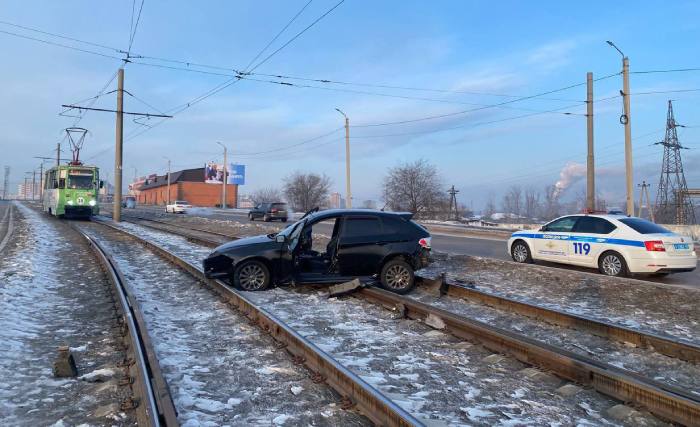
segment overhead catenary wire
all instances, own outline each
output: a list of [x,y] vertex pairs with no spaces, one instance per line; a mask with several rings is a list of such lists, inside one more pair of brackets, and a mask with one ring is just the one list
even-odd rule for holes
[[299,37],[327,16],[342,4],[346,0],[341,0],[333,6],[316,19],[286,42],[281,46],[255,65],[248,71],[250,72],[254,71],[268,61],[287,46],[293,42]]
[[[138,27],[145,0],[142,0],[140,5],[135,24],[134,24],[131,32],[130,33],[130,37],[127,52],[127,58],[128,58],[133,44]],[[133,20],[133,13],[134,9],[133,7],[134,3],[132,3],[132,22]]]
[[[279,81],[257,79],[245,76],[240,76],[242,80],[265,83],[290,87],[340,92],[367,95],[412,100],[453,104],[480,106],[490,106],[490,104],[467,102],[455,100],[431,98],[418,97],[383,93],[340,88],[326,87],[317,86]],[[500,108],[510,109],[535,112],[552,112],[520,107],[515,107],[506,105],[497,107]],[[569,113],[557,113],[560,114],[571,114]]]
[[[413,123],[455,116],[465,114],[490,108],[494,108],[500,106],[531,99],[550,94],[560,92],[588,84],[584,80],[584,82],[573,84],[560,88],[536,94],[513,99],[490,105],[476,108],[449,113],[427,116],[416,118],[390,122],[375,123],[355,125],[352,127],[375,127]],[[613,77],[621,74],[620,72],[616,72],[593,80],[598,81]]]
[[276,41],[286,30],[303,12],[312,2],[314,0],[309,0],[287,23],[258,53],[254,58],[252,58],[243,70],[244,72],[248,70],[255,61]]

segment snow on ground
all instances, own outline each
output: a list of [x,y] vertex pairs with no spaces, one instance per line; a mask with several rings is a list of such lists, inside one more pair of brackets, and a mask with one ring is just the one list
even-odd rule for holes
[[473,319],[534,338],[540,341],[614,365],[618,367],[642,374],[647,377],[696,393],[700,397],[700,366],[660,354],[651,349],[642,349],[623,343],[608,340],[585,332],[557,326],[530,318],[465,300],[448,296],[438,296],[424,288],[419,288],[408,297],[428,304]]
[[70,345],[80,374],[90,372],[96,369],[116,369],[124,354],[116,347],[118,339],[111,310],[113,306],[103,274],[79,237],[57,221],[20,204],[16,205],[23,218],[19,223],[14,233],[15,246],[0,258],[0,340],[2,351],[0,358],[0,417],[2,425],[97,424],[130,425],[134,421],[129,417],[119,415],[118,405],[129,390],[117,387],[116,380],[99,384],[82,381],[76,378],[53,378],[52,367],[59,345]]
[[[514,359],[493,354],[482,347],[465,342],[430,328],[418,321],[392,318],[393,313],[353,298],[343,299],[327,298],[320,292],[303,288],[299,290],[277,288],[266,292],[245,292],[246,296],[273,313],[406,410],[426,423],[441,425],[602,425],[620,423],[608,418],[606,412],[615,402],[591,390],[582,390],[573,397],[564,397],[554,391],[566,382],[547,374],[528,376],[534,371]],[[656,425],[661,423],[647,414],[623,421],[628,425]]]
[[[183,426],[253,425],[366,425],[365,419],[340,408],[339,397],[323,384],[314,384],[305,369],[294,365],[284,350],[276,348],[273,340],[248,323],[247,319],[237,313],[186,273],[119,233],[97,224],[84,224],[84,229],[99,239],[113,256],[126,278],[142,310],[161,367],[177,409],[179,420]],[[139,235],[148,239],[152,238],[145,231]]]
[[524,265],[506,261],[485,258],[435,253],[433,264],[418,273],[428,277],[437,277],[440,273],[446,272],[448,280],[536,305],[588,316],[632,328],[656,333],[700,344],[700,291],[681,288],[672,288],[651,283],[561,269],[556,269],[533,265]]

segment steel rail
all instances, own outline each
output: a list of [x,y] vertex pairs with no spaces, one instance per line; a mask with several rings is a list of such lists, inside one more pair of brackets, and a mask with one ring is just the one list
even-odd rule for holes
[[9,241],[14,231],[14,219],[13,215],[14,205],[10,203],[3,218],[2,222],[8,221],[6,226],[4,235],[2,239],[0,239],[0,253],[5,248]]
[[677,340],[650,332],[646,332],[599,320],[590,317],[536,305],[506,297],[454,284],[448,283],[443,273],[438,279],[434,279],[416,276],[417,280],[430,287],[439,287],[441,295],[446,295],[467,300],[539,320],[556,325],[583,331],[608,339],[633,344],[638,347],[652,349],[664,355],[695,363],[700,363],[700,346],[681,340]]
[[537,366],[553,372],[558,376],[575,382],[593,387],[596,391],[624,402],[630,402],[643,407],[661,418],[689,426],[700,425],[700,399],[688,391],[649,379],[643,376],[588,357],[553,346],[519,334],[449,312],[424,303],[377,288],[363,288],[354,295],[390,309],[399,309],[406,317],[425,321],[429,319],[428,323],[444,325],[443,329],[460,338],[481,343],[485,347],[495,352],[508,354],[524,363]]
[[118,231],[133,238],[158,255],[172,263],[206,285],[231,306],[239,311],[285,347],[288,353],[314,373],[342,396],[348,399],[358,408],[360,412],[375,424],[385,426],[419,426],[424,424],[415,418],[362,379],[268,311],[254,303],[237,290],[220,280],[206,278],[201,267],[190,263],[160,246],[137,235],[112,224],[93,218],[94,222]]
[[[156,230],[168,232],[179,235],[195,243],[210,247],[214,247],[219,246],[223,242],[207,239],[190,233],[186,233],[180,230],[178,225],[163,221],[149,218],[137,217],[129,215],[122,215],[122,220],[136,224],[152,228]],[[187,230],[193,231],[231,240],[237,240],[238,237],[222,233],[192,227],[188,227]],[[154,223],[177,229],[179,231],[174,231],[151,225],[145,224],[139,224],[138,221]]]
[[168,388],[166,380],[163,376],[144,321],[139,305],[130,291],[123,275],[114,261],[111,254],[96,240],[89,236],[76,225],[71,224],[72,228],[86,239],[93,253],[101,265],[114,289],[125,331],[128,335],[128,341],[127,350],[131,359],[127,361],[130,376],[133,380],[136,397],[137,420],[139,425],[146,424],[154,427],[163,426],[178,426],[177,413]]

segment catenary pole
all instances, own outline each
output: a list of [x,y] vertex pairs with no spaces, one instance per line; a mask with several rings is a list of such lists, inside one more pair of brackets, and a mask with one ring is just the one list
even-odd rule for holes
[[632,153],[630,107],[629,69],[629,59],[625,55],[623,58],[623,89],[624,95],[623,99],[624,111],[625,149],[626,186],[627,198],[627,215],[631,216],[634,215],[633,188],[633,164]]
[[623,99],[623,113],[619,121],[624,125],[625,139],[625,158],[626,180],[626,212],[628,216],[634,215],[633,170],[631,134],[630,100],[629,77],[629,59],[611,40],[605,42],[618,51],[622,57],[622,68],[623,88],[621,92]]
[[167,205],[171,205],[171,200],[170,196],[171,194],[170,190],[171,182],[171,161],[168,157],[166,159],[168,163],[167,174],[167,191],[166,204],[166,208],[167,210]]
[[57,143],[56,154],[56,166],[60,166],[60,157],[61,147],[60,149],[61,143],[59,142]]
[[595,174],[594,151],[594,139],[593,94],[593,73],[588,71],[587,76],[587,132],[587,204],[587,208],[589,212],[595,211]]
[[123,144],[123,104],[124,68],[119,68],[118,73],[117,104],[116,119],[115,164],[114,181],[113,219],[116,223],[121,221],[121,205],[122,183],[122,166]]
[[344,116],[345,120],[345,134],[346,168],[346,208],[348,209],[352,208],[352,200],[350,170],[350,144],[349,123],[349,119],[347,115],[342,111],[338,108],[335,109]]

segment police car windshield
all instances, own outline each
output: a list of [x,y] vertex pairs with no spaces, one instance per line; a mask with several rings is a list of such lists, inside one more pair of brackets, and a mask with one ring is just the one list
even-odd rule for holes
[[641,234],[669,233],[670,231],[661,226],[647,220],[639,218],[625,218],[618,220],[636,231]]

